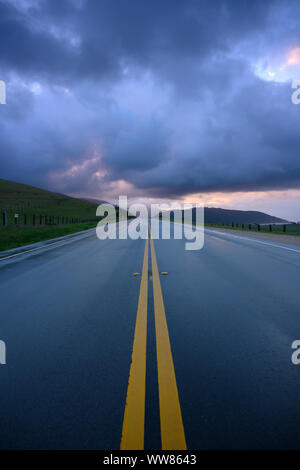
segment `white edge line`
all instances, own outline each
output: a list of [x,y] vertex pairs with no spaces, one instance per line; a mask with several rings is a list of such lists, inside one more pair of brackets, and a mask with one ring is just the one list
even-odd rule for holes
[[[59,244],[62,246],[66,244],[68,243],[66,242],[71,242],[75,239],[87,238],[89,236],[85,234],[83,234],[87,236],[77,237],[75,236],[69,239],[56,241],[56,242],[46,244],[39,247],[34,248],[29,250],[24,251],[11,255],[4,257],[0,257],[0,261],[19,256],[26,254],[33,251],[37,251],[38,250],[47,248],[47,247]],[[82,235],[82,234],[80,231],[79,233]]]
[[265,245],[272,246],[278,248],[284,249],[286,250],[295,252],[300,253],[300,250],[295,249],[287,247],[280,245],[265,242],[252,238],[244,237],[229,233],[227,233],[219,231],[204,229],[209,233],[213,233],[225,235],[232,237],[238,238],[242,240],[247,240]]
[[[50,246],[56,245],[60,243],[62,247],[63,246],[69,242],[83,238],[88,238],[89,234],[83,233],[78,231],[78,235],[85,235],[80,237],[76,235],[73,236],[68,239],[63,240],[59,240],[55,242],[46,244],[29,250],[24,251],[11,255],[4,257],[0,257],[0,262],[3,260],[9,259],[14,257],[23,255],[28,253],[31,252],[46,248]],[[90,230],[94,230],[92,229],[94,228],[88,229],[90,233]],[[96,226],[95,229],[96,231]]]

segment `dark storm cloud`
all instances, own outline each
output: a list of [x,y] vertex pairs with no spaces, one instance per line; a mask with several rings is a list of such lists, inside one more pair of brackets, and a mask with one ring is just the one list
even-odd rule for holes
[[299,151],[300,147],[299,110],[295,105],[291,105],[288,113],[286,104],[290,99],[290,86],[280,84],[270,89],[270,85],[254,78],[253,82],[243,87],[231,100],[230,104],[225,104],[221,96],[210,114],[218,116],[217,122],[212,121],[207,113],[205,125],[187,133],[192,144],[178,140],[173,153],[164,165],[133,179],[134,183],[141,188],[156,188],[155,194],[175,196],[199,192],[241,190],[239,191],[288,188],[300,188],[300,164]]
[[129,119],[129,122],[124,123],[120,128],[110,147],[106,151],[103,161],[104,165],[116,171],[116,176],[121,171],[124,176],[129,176],[132,171],[137,174],[159,166],[163,161],[167,154],[166,136],[164,132],[162,124],[153,120],[142,122]]
[[37,2],[27,2],[30,7],[26,12],[17,9],[18,2],[11,1],[7,3],[0,2],[0,51],[1,63],[23,73],[49,73],[54,81],[60,80],[59,73],[69,80],[89,76],[96,78],[122,73],[121,67],[124,62],[135,63],[140,66],[153,66],[163,69],[162,58],[171,62],[178,59],[201,58],[209,55],[212,51],[228,49],[234,42],[260,30],[264,27],[272,2],[250,1],[230,2],[222,0],[208,1],[154,0],[148,1],[133,0],[129,2],[117,0],[73,0],[41,0]]
[[296,188],[300,187],[299,143],[299,110],[290,100],[291,91],[290,84],[264,80],[255,74],[255,66],[258,61],[300,45],[298,18],[300,10],[298,2],[268,1],[129,0],[22,0],[0,1],[0,78],[7,81],[8,105],[0,107],[1,177],[78,193],[98,194],[114,182],[124,180],[149,195],[164,196],[206,191],[226,191],[277,188]]
[[42,28],[33,27],[34,22],[29,20],[26,16],[15,10],[12,4],[0,3],[0,63],[1,69],[18,72],[23,75],[32,73],[34,76],[58,74],[63,71],[64,67],[68,68],[72,66],[73,53],[70,47],[65,44],[61,45],[61,42]]

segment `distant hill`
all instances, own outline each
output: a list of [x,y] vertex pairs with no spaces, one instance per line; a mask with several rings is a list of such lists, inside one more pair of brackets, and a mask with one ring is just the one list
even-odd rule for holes
[[70,216],[88,219],[95,217],[98,204],[85,200],[70,197],[65,195],[52,192],[31,186],[2,179],[0,179],[0,212],[5,211],[9,213],[16,212],[22,214],[30,214],[56,216]]
[[107,201],[95,199],[93,198],[81,198],[81,200],[88,201],[94,204],[100,205],[101,204],[107,204]]
[[[288,223],[288,221],[277,217],[272,216],[262,212],[256,211],[250,211],[236,210],[217,208],[211,208],[205,207],[204,210],[205,223],[212,224],[226,224],[226,225],[234,223],[245,224],[263,224]],[[192,209],[193,215],[193,221],[195,221],[195,209]]]
[[288,222],[286,220],[261,212],[257,211],[253,211],[233,210],[218,208],[205,208],[204,215],[205,213],[205,223],[220,223],[229,224],[234,223],[257,224],[265,224],[284,223]]
[[[99,204],[104,201],[81,199],[74,198],[63,194],[59,194],[31,186],[2,179],[0,179],[0,212],[5,211],[9,213],[17,212],[21,214],[30,214],[56,216],[70,216],[88,219],[95,218],[96,210]],[[219,208],[209,208],[205,207],[205,223],[228,224],[234,223],[257,224],[287,223],[287,221],[258,211],[251,211],[231,210]],[[192,209],[193,213],[193,221],[195,218],[195,209]]]

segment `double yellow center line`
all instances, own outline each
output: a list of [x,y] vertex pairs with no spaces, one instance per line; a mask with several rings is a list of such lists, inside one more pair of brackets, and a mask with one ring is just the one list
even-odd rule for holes
[[148,240],[146,240],[141,281],[135,330],[132,356],[124,417],[121,444],[121,450],[139,450],[144,448],[144,433],[145,411],[145,396],[146,374],[146,355],[147,333],[147,314],[148,292]]
[[[161,436],[162,450],[186,450],[186,443],[174,367],[166,318],[154,243],[150,233],[150,238],[155,321],[158,380]],[[146,240],[140,289],[132,355],[122,433],[121,450],[137,450],[144,449],[145,407],[146,365],[147,325],[148,283],[148,240]]]

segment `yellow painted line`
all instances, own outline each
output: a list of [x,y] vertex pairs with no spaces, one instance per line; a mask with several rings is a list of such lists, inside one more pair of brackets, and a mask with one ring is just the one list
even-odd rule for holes
[[145,406],[146,365],[147,324],[148,283],[148,240],[146,240],[145,247],[138,305],[133,346],[132,359],[130,370],[122,432],[121,445],[121,450],[140,450],[144,449]]
[[185,436],[179,399],[175,373],[170,343],[162,293],[157,262],[153,239],[150,233],[151,254],[152,264],[153,286],[155,321],[157,358],[159,396],[160,416],[162,450],[185,450],[187,449]]

